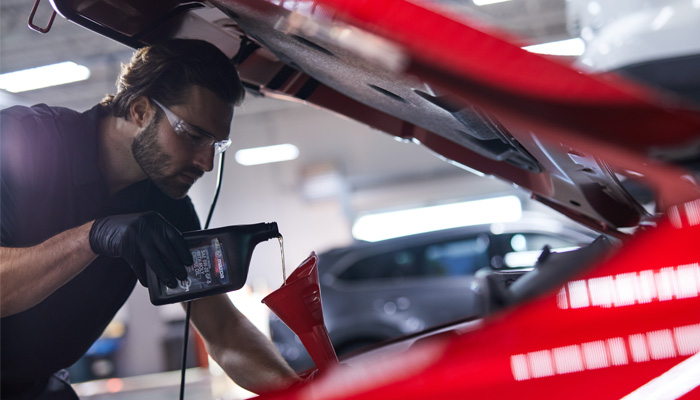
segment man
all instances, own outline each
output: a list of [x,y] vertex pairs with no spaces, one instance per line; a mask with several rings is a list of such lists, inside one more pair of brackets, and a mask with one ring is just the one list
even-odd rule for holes
[[[0,114],[1,187],[0,284],[2,398],[76,398],[62,370],[77,361],[98,337],[129,296],[137,279],[145,286],[145,268],[152,268],[163,282],[172,287],[186,277],[185,266],[193,262],[180,232],[201,228],[191,202],[185,194],[202,173],[213,170],[214,155],[228,147],[233,108],[243,100],[244,92],[236,71],[226,56],[210,43],[191,40],[174,40],[139,50],[124,68],[117,84],[117,93],[85,113],[43,105],[8,108]],[[240,386],[256,392],[286,387],[299,379],[271,344],[231,303],[224,294],[192,302],[192,323],[204,338],[209,353]]]

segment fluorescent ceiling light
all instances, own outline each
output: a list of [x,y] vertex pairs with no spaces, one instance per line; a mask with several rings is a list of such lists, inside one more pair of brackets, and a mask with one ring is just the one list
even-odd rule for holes
[[521,203],[515,195],[495,198],[398,211],[365,215],[357,219],[352,229],[353,236],[359,240],[374,241],[439,230],[474,225],[498,222],[510,222],[518,220],[522,214]]
[[533,53],[561,56],[579,56],[583,54],[585,49],[585,42],[580,38],[570,39],[545,43],[523,47],[523,49]]
[[7,73],[0,75],[0,88],[8,91],[14,93],[22,92],[80,81],[88,79],[90,75],[90,71],[87,67],[71,62],[62,62],[60,63]]
[[238,150],[235,154],[235,159],[240,165],[248,166],[278,162],[292,160],[297,158],[299,154],[298,148],[292,144],[281,144],[270,146],[244,149]]
[[473,0],[474,5],[478,6],[482,6],[487,5],[498,3],[510,1],[511,0]]

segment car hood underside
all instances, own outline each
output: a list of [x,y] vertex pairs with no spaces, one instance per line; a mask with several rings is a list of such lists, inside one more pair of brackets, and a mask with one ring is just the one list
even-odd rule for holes
[[[480,173],[504,179],[530,192],[533,198],[594,229],[615,236],[623,236],[619,228],[634,227],[673,206],[700,197],[693,173],[677,166],[688,161],[688,150],[700,146],[700,114],[696,106],[679,96],[635,84],[611,73],[591,75],[574,69],[569,63],[529,53],[516,45],[518,39],[437,8],[431,9],[401,0],[377,2],[331,0],[314,1],[214,0],[208,3],[165,0],[147,2],[104,0],[53,0],[55,8],[68,19],[135,48],[169,37],[200,38],[214,43],[236,62],[247,91],[258,95],[309,103],[357,120],[393,136],[420,143],[448,161]],[[657,209],[648,212],[638,200],[651,191]],[[689,152],[694,161],[699,151]]]

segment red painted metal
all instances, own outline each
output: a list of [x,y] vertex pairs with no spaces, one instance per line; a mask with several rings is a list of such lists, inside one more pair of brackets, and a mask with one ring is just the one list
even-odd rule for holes
[[318,258],[314,252],[297,267],[282,286],[264,298],[262,302],[266,304],[300,339],[320,371],[325,371],[338,365],[338,360],[326,329],[323,316],[317,264]]
[[644,148],[651,145],[677,144],[698,137],[700,119],[697,114],[680,109],[679,104],[669,97],[659,100],[659,94],[613,76],[596,76],[580,73],[566,64],[528,52],[503,38],[503,32],[490,32],[484,27],[475,28],[476,22],[466,26],[463,15],[458,19],[411,2],[400,0],[356,0],[319,0],[315,2],[336,10],[335,18],[379,35],[399,45],[410,56],[412,63],[408,70],[420,76],[423,68],[448,74],[474,93],[461,90],[459,95],[498,110],[517,108],[527,120],[546,119],[554,126],[562,126],[590,136],[638,148]]
[[[559,289],[511,310],[487,319],[481,329],[461,334],[457,332],[454,338],[417,345],[405,353],[363,365],[337,369],[306,386],[261,397],[265,399],[381,399],[433,398],[516,398],[619,399],[631,393],[685,361],[694,362],[696,367],[676,378],[700,384],[697,369],[700,346],[700,250],[700,200],[676,208],[670,219],[661,221],[658,227],[638,234],[609,259],[587,273],[572,280]],[[695,388],[683,398],[699,398],[700,392]],[[679,381],[670,379],[669,388],[680,385]]]

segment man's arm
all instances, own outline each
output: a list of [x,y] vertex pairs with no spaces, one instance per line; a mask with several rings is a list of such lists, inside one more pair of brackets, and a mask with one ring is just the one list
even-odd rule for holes
[[93,221],[61,233],[38,245],[26,248],[14,248],[0,247],[0,316],[5,317],[28,309],[39,303],[82,271],[96,256],[90,248],[88,237]]
[[225,294],[198,299],[192,302],[191,315],[192,323],[204,339],[207,350],[212,357],[237,384],[246,389],[258,393],[284,388],[301,380],[282,357],[272,342],[268,339],[235,307]]
[[160,214],[153,212],[116,215],[101,218],[81,226],[61,233],[36,246],[25,248],[0,248],[0,315],[4,317],[23,311],[39,303],[82,271],[98,254],[113,257],[122,257],[127,261],[142,284],[146,286],[146,265],[148,264],[163,282],[172,287],[177,286],[176,275],[185,280],[187,273],[184,264],[192,265],[191,256],[179,231],[163,218]]

